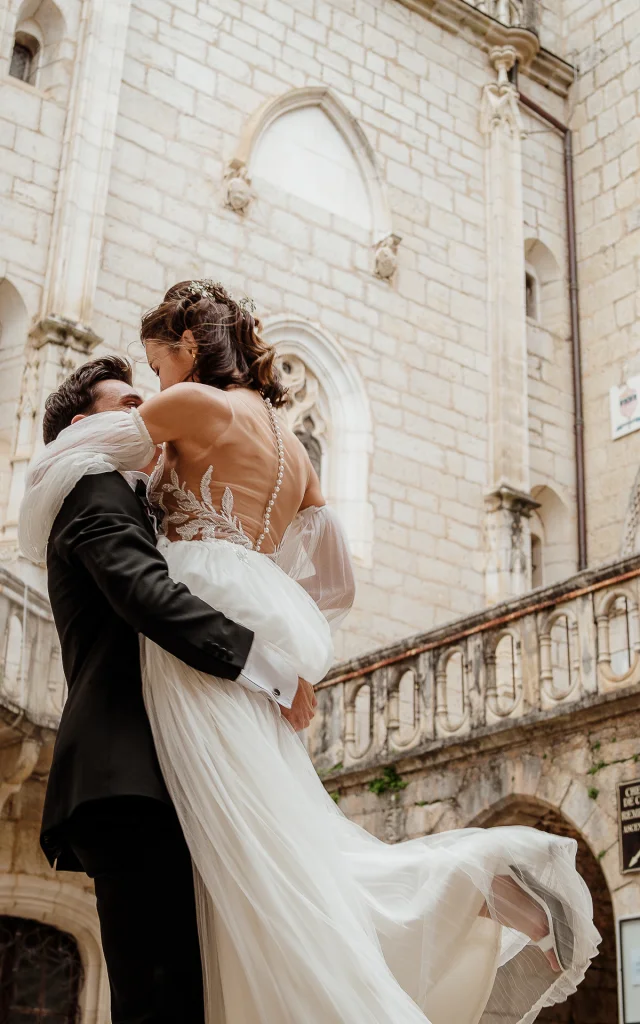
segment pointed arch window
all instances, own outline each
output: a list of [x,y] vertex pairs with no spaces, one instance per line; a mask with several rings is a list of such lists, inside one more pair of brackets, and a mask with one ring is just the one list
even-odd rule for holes
[[10,76],[29,84],[35,84],[35,76],[37,68],[37,59],[40,49],[40,45],[36,37],[28,33],[20,31],[16,33],[9,71]]
[[263,105],[247,122],[238,147],[229,165],[235,174],[247,174],[300,200],[318,206],[369,233],[374,244],[389,236],[393,229],[386,191],[373,146],[357,120],[331,89],[323,86],[309,86],[288,92]]

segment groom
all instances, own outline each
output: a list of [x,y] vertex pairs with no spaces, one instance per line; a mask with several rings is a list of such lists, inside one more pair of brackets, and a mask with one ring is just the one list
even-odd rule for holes
[[[49,862],[61,870],[82,870],[94,880],[103,946],[110,981],[112,1024],[204,1024],[203,990],[191,859],[178,819],[162,779],[143,702],[138,634],[143,634],[195,669],[271,694],[280,704],[282,713],[298,731],[307,726],[314,713],[314,692],[275,651],[259,644],[251,631],[233,622],[170,579],[166,562],[157,550],[153,520],[132,480],[116,472],[82,477],[64,503],[54,523],[47,548],[48,586],[69,693],[58,731],[44,805],[41,842]],[[143,401],[133,388],[129,363],[116,357],[102,357],[82,366],[47,399],[43,427],[46,444],[79,418],[103,411],[128,411]]]

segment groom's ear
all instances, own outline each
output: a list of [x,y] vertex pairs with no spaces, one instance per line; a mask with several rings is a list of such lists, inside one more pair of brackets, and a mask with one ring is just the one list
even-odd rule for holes
[[86,414],[77,414],[72,418],[71,423],[72,424],[73,424],[85,418],[86,418]]

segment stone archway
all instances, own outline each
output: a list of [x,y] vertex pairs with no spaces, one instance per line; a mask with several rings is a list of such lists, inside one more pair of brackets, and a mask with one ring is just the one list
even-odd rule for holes
[[526,825],[558,835],[575,839],[578,845],[577,866],[593,897],[595,924],[602,937],[599,953],[589,969],[582,984],[574,995],[564,1003],[543,1010],[537,1018],[537,1024],[615,1024],[618,1020],[617,974],[615,924],[611,895],[601,865],[578,830],[559,812],[533,799],[515,798],[492,812],[480,822],[483,826]]
[[69,882],[17,873],[0,874],[0,914],[42,922],[72,936],[76,942],[81,957],[84,980],[79,998],[82,1024],[107,1024],[110,1020],[108,979],[101,947],[99,924],[95,908],[95,895]]

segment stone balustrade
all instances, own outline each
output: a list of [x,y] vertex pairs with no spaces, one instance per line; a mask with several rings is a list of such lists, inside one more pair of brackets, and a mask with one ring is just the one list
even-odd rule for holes
[[38,591],[25,585],[24,581],[0,566],[0,708],[27,720],[37,726],[54,729],[58,726],[66,691],[58,641],[48,600]]
[[483,12],[489,15],[508,27],[529,29],[533,31],[537,31],[539,20],[539,0],[472,0],[474,6]]
[[[469,741],[502,729],[570,713],[586,703],[611,700],[640,682],[640,557],[635,556],[536,591],[339,666],[318,687],[319,710],[310,732],[310,749],[318,769],[325,773],[336,767],[359,769],[449,744]],[[36,725],[56,729],[64,702],[65,686],[57,638],[47,598],[5,569],[0,567],[0,705]]]
[[628,692],[640,682],[640,557],[636,556],[532,592],[349,663],[340,664],[318,688],[319,709],[309,734],[310,752],[321,775],[363,770],[441,748],[482,739],[504,730],[574,713],[578,708],[608,701]]

